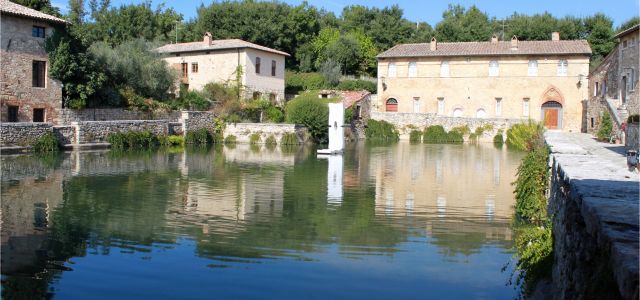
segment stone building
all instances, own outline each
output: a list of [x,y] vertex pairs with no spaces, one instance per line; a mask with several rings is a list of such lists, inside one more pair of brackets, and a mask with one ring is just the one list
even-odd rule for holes
[[179,71],[180,83],[185,85],[192,90],[201,90],[207,83],[214,82],[221,83],[237,81],[237,70],[241,68],[240,81],[244,88],[244,98],[258,98],[263,97],[274,102],[283,102],[285,98],[284,90],[285,58],[290,55],[284,52],[237,39],[219,40],[213,40],[210,33],[205,33],[203,41],[186,43],[168,44],[158,48],[157,51],[166,55],[164,59],[172,66]]
[[586,40],[560,40],[560,33],[554,32],[550,41],[519,41],[515,36],[509,41],[500,41],[494,36],[491,41],[479,42],[439,43],[434,37],[430,43],[410,44],[399,44],[378,55],[378,99],[373,108],[380,112],[392,112],[422,114],[436,114],[441,116],[502,119],[531,119],[544,122],[546,128],[573,131],[580,131],[583,111],[583,102],[587,97],[589,62],[591,50]]
[[7,0],[0,0],[0,109],[0,122],[56,122],[62,105],[62,87],[61,83],[49,77],[48,72],[49,63],[48,56],[44,48],[45,39],[53,33],[55,26],[63,26],[66,22],[61,19],[14,3]]
[[585,120],[587,132],[597,132],[601,119],[602,114],[608,110],[614,122],[614,128],[617,133],[621,124],[626,121],[628,115],[640,113],[640,94],[637,90],[640,52],[640,24],[619,33],[614,37],[618,39],[616,47],[603,59],[600,65],[589,74],[589,99],[587,103],[587,111]]

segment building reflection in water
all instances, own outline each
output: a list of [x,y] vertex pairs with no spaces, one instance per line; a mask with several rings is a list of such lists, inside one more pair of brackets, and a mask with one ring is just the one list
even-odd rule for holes
[[343,195],[343,183],[344,177],[343,170],[344,166],[343,159],[343,155],[317,155],[318,159],[325,159],[328,161],[327,176],[327,199],[328,203],[336,205],[340,205],[342,203]]

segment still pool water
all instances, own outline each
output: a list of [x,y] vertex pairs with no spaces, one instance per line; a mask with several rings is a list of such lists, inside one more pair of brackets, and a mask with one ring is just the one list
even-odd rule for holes
[[506,284],[512,272],[500,270],[513,258],[511,221],[514,201],[511,186],[521,154],[485,145],[413,145],[403,142],[389,146],[350,144],[342,157],[319,159],[312,148],[280,149],[261,149],[246,145],[177,151],[164,151],[137,153],[93,152],[65,153],[55,157],[3,156],[1,187],[1,247],[2,297],[6,299],[201,299],[205,298],[228,299],[271,298],[317,299],[357,298],[364,299],[513,299],[518,292]]

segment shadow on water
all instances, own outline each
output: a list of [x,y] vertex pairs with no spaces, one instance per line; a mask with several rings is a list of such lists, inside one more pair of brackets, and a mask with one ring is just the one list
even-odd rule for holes
[[[509,226],[513,202],[510,186],[520,154],[475,145],[411,145],[403,142],[390,145],[349,144],[345,152],[341,197],[328,202],[328,161],[315,159],[315,149],[306,147],[268,147],[253,145],[215,146],[208,148],[188,148],[184,151],[167,150],[119,153],[113,152],[64,152],[50,164],[28,156],[2,157],[2,298],[47,298],[53,295],[70,296],[67,284],[79,286],[78,295],[82,295],[83,281],[73,283],[74,273],[83,274],[85,280],[99,277],[108,288],[102,297],[111,297],[109,291],[128,291],[118,276],[134,269],[139,276],[154,276],[160,284],[169,287],[176,273],[191,279],[199,276],[215,280],[222,287],[226,281],[260,279],[252,288],[269,293],[274,284],[290,291],[284,298],[300,296],[313,290],[324,295],[393,295],[416,296],[428,288],[434,295],[473,296],[481,295],[501,297],[514,294],[500,277],[500,267],[511,254],[511,232]],[[178,296],[161,286],[145,292],[144,297]],[[187,284],[182,292],[194,297],[208,291],[205,286]],[[224,289],[219,296],[248,296],[240,289]],[[144,265],[164,262],[162,276]],[[209,270],[236,270],[229,273],[206,273],[194,265],[204,266]],[[279,274],[289,281],[267,282],[270,274]],[[326,290],[321,287],[340,283],[345,286],[341,291]],[[107,273],[92,273],[88,265],[109,269]],[[357,287],[363,284],[371,285],[371,291],[365,294]],[[461,279],[470,283],[466,289],[456,289]],[[140,257],[134,264],[121,255]],[[169,264],[167,256],[179,260],[180,264]],[[143,278],[128,277],[133,283]]]

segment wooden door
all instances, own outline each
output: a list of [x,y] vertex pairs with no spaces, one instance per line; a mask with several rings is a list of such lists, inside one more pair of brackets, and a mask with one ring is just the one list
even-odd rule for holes
[[397,112],[397,103],[387,103],[386,106],[386,111],[389,112]]
[[545,109],[544,112],[544,126],[549,129],[558,129],[558,115],[559,110],[557,109]]

